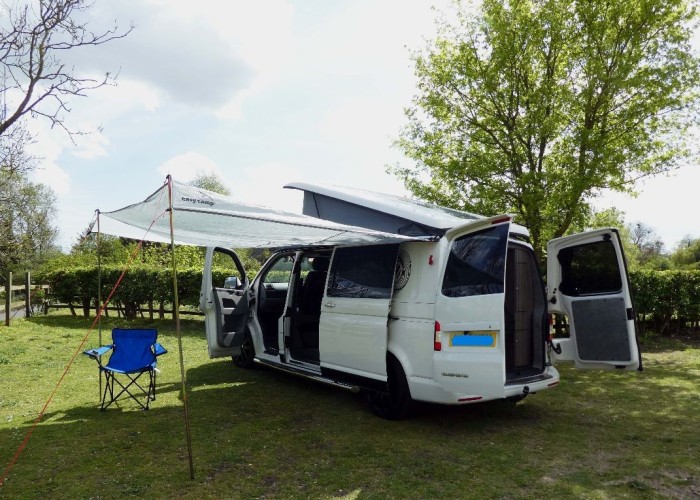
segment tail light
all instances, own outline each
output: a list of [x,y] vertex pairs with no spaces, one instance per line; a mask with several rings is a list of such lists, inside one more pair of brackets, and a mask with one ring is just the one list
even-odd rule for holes
[[441,327],[439,322],[435,320],[434,333],[434,350],[437,351],[441,351],[442,347],[441,336]]

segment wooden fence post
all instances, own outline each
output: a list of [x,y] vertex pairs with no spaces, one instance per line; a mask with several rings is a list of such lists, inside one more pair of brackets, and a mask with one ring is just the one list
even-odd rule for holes
[[30,273],[28,270],[25,274],[25,317],[28,318],[31,316],[31,280]]
[[10,319],[12,292],[12,273],[10,270],[8,273],[6,285],[5,290],[6,290],[5,313],[5,325],[10,327]]

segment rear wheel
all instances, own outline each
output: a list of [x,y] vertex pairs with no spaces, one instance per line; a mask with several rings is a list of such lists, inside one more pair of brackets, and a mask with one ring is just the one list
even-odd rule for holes
[[252,338],[249,331],[245,331],[243,342],[240,347],[240,353],[232,355],[232,358],[234,365],[241,368],[252,368],[254,364],[255,350]]
[[367,399],[372,410],[380,417],[392,420],[404,419],[410,415],[412,405],[412,401],[405,373],[401,365],[395,357],[391,356],[388,360],[387,366],[388,392],[384,392],[372,391],[367,393]]

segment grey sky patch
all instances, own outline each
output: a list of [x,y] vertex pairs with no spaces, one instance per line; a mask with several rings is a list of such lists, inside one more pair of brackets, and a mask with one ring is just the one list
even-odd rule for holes
[[63,60],[81,72],[118,73],[120,78],[146,82],[161,90],[179,104],[201,106],[215,110],[229,102],[253,80],[253,71],[236,53],[231,43],[223,38],[198,18],[187,19],[147,2],[128,0],[115,5],[111,2],[94,5],[89,13],[88,25],[96,32],[112,27],[115,21],[122,31],[127,29],[132,21],[136,28],[126,37],[98,47],[90,47],[63,54]]

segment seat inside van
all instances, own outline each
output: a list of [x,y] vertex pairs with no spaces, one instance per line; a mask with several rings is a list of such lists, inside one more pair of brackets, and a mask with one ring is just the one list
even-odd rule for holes
[[319,359],[319,327],[321,307],[330,259],[329,254],[307,254],[302,257],[300,264],[296,269],[298,274],[295,278],[298,289],[294,299],[294,312],[292,332],[292,343],[291,348],[292,356],[303,360],[317,363]]

